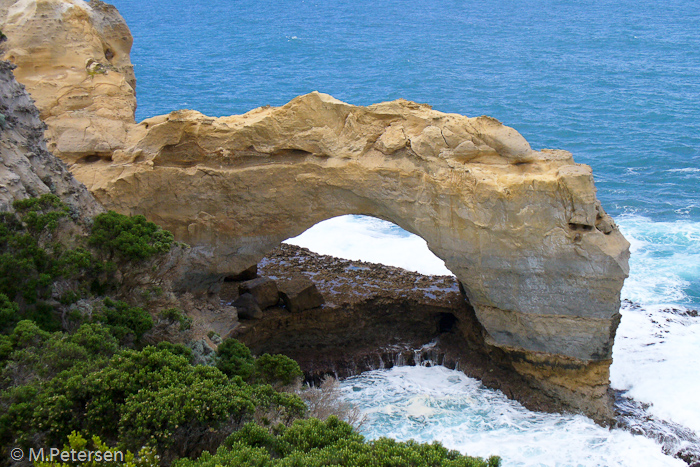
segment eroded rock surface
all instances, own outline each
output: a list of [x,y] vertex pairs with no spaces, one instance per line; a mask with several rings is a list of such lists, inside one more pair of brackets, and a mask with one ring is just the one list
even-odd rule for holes
[[47,124],[48,150],[70,164],[82,158],[110,158],[113,151],[123,147],[128,129],[134,122],[134,113],[136,108],[135,79],[129,55],[133,39],[123,19],[114,7],[97,0],[88,3],[82,0],[0,0],[0,25],[8,40],[0,46],[1,57],[17,65],[15,72],[16,79],[26,86],[40,111],[41,117]]
[[438,112],[425,105],[400,100],[358,108],[317,92],[296,98],[282,107],[263,107],[239,116],[212,118],[188,109],[134,123],[134,81],[128,57],[131,35],[115,9],[96,0],[1,0],[0,22],[8,40],[3,46],[4,57],[19,65],[15,73],[33,95],[48,125],[49,144],[105,207],[129,214],[142,214],[173,232],[177,239],[189,243],[198,266],[189,270],[186,281],[206,285],[249,268],[280,243],[325,219],[344,214],[365,214],[388,220],[422,237],[460,281],[484,333],[484,343],[508,355],[517,371],[543,392],[602,420],[610,417],[611,400],[606,392],[612,345],[619,318],[619,294],[628,270],[628,244],[597,200],[590,167],[574,163],[570,152],[551,150],[534,151],[518,132],[489,117],[472,118]]
[[64,164],[48,152],[44,138],[44,125],[23,86],[16,81],[12,73],[13,65],[4,61],[0,62],[0,212],[13,210],[12,205],[13,201],[50,193],[55,194],[70,206],[74,213],[90,217],[104,211],[102,207],[81,183],[75,180]]

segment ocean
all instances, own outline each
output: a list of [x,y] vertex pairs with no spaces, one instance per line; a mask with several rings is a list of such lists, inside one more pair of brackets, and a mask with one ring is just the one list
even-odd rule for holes
[[[353,104],[363,105],[400,98],[430,104],[437,110],[473,116],[489,115],[518,130],[535,149],[556,148],[572,151],[577,162],[592,166],[599,198],[631,244],[630,274],[621,295],[635,304],[624,305],[611,368],[612,387],[649,406],[649,414],[700,432],[700,320],[682,312],[700,308],[700,4],[692,0],[584,0],[577,2],[550,0],[502,0],[419,2],[415,0],[287,1],[113,0],[135,36],[131,57],[137,78],[138,120],[187,107],[212,116],[239,114],[263,105],[282,105],[296,96],[316,90]],[[459,373],[442,368],[413,367],[374,371],[343,382],[345,394],[368,414],[364,435],[443,441],[447,446],[477,455],[501,454],[505,466],[593,466],[686,465],[664,453],[653,440],[618,429],[604,430],[583,417],[533,413]],[[346,215],[318,224],[291,242],[325,254],[385,263],[429,274],[450,274],[419,238],[381,220]]]

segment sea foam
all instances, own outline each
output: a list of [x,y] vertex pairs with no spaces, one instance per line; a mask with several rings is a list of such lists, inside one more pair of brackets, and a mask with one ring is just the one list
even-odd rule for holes
[[[506,466],[562,465],[593,466],[680,465],[677,460],[663,454],[659,445],[648,439],[619,430],[604,430],[585,417],[530,412],[501,394],[484,388],[460,373],[443,369],[397,368],[387,373],[375,372],[359,376],[344,383],[349,399],[363,407],[370,417],[364,432],[370,437],[389,436],[400,439],[439,440],[451,448],[477,455],[500,454],[506,459]],[[685,221],[655,222],[642,216],[626,215],[616,219],[631,246],[630,273],[622,292],[622,298],[627,300],[621,310],[622,318],[614,346],[611,384],[616,389],[626,391],[625,395],[650,405],[648,411],[659,418],[681,424],[700,433],[700,401],[695,390],[700,384],[700,319],[682,314],[700,303],[697,280],[700,274],[700,224]],[[430,252],[423,240],[388,222],[361,216],[342,216],[318,224],[290,242],[324,254],[384,263],[428,274],[445,273],[444,264]]]
[[471,455],[485,456],[498,455],[503,457],[503,467],[528,466],[579,466],[583,467],[652,465],[657,466],[685,466],[684,462],[662,454],[661,447],[652,440],[618,429],[606,430],[584,416],[537,413],[526,409],[500,392],[484,388],[478,381],[467,377],[461,372],[439,367],[395,367],[389,370],[377,370],[347,379],[340,384],[348,401],[357,405],[368,417],[360,432],[370,438],[386,436],[402,440],[414,439],[421,442],[439,440],[447,447]]

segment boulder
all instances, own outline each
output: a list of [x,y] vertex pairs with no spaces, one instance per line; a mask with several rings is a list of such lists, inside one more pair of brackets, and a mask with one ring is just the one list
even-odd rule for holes
[[325,300],[312,281],[302,276],[298,276],[290,280],[281,282],[279,284],[280,295],[287,309],[291,312],[295,313],[310,309],[319,307],[325,303]]
[[238,319],[260,319],[263,315],[259,305],[252,294],[248,293],[244,293],[231,304],[238,310]]
[[239,293],[242,295],[249,293],[254,297],[261,309],[265,309],[278,304],[279,300],[279,293],[276,283],[272,279],[265,277],[262,277],[244,282],[239,285]]
[[248,281],[254,279],[258,277],[257,271],[258,267],[256,263],[248,268],[239,273],[230,275],[225,278],[225,282],[233,282]]

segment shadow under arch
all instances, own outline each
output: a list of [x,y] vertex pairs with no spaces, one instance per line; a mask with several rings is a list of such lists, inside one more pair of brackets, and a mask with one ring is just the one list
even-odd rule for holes
[[[394,265],[379,264],[370,252],[389,247],[393,250],[393,260],[400,254],[411,258],[402,265],[415,266],[416,255],[441,263],[420,238],[391,223],[367,216],[346,215],[329,219],[313,226],[290,242],[286,241],[272,251],[258,264],[257,275],[275,280],[279,285],[300,276],[309,277],[325,298],[324,306],[293,313],[287,309],[275,306],[267,308],[258,320],[243,319],[231,335],[246,344],[255,353],[282,353],[299,362],[308,380],[318,383],[327,373],[342,378],[370,370],[405,365],[442,365],[463,370],[472,376],[483,377],[495,368],[484,351],[483,331],[457,280],[442,266],[437,270],[448,275],[426,275]],[[301,243],[313,248],[317,238],[329,235],[327,244],[345,243],[350,238],[350,250],[360,248],[366,251],[360,253],[346,249],[337,257],[317,253],[297,244]],[[524,382],[514,373],[500,381],[505,388],[515,380],[524,387]],[[239,281],[224,287],[237,289]],[[351,234],[347,231],[357,226]]]

